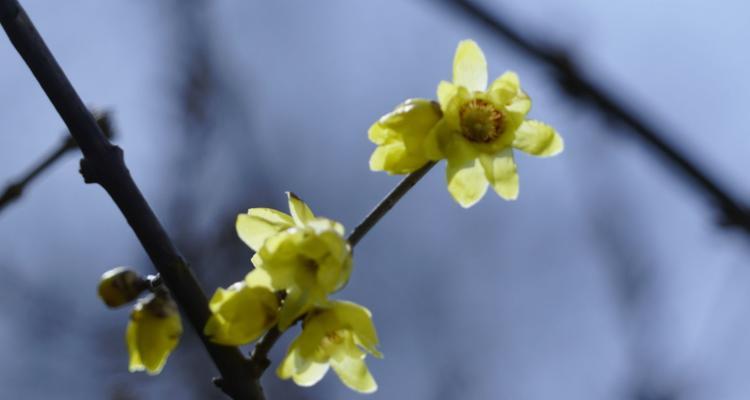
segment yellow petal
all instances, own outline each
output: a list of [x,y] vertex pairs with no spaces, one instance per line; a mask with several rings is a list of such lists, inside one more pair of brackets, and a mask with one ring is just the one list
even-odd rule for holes
[[452,83],[445,81],[441,81],[438,86],[437,93],[438,101],[441,107],[442,111],[446,111],[448,105],[455,95],[459,87]]
[[249,209],[248,214],[239,214],[236,221],[236,230],[241,240],[251,248],[256,251],[261,247],[267,238],[293,225],[292,219],[288,215],[272,209],[264,208]]
[[213,313],[209,320],[204,328],[204,334],[209,337],[212,342],[220,344],[237,346],[246,344],[257,339],[276,322],[279,304],[276,295],[267,287],[257,286],[251,287],[243,282],[232,285],[226,290],[219,288],[208,304]]
[[377,389],[377,385],[366,365],[364,359],[348,357],[344,357],[339,361],[331,359],[331,366],[344,384],[351,389],[361,393],[374,393]]
[[290,212],[293,219],[296,225],[300,226],[304,226],[307,222],[315,218],[315,217],[311,210],[298,196],[291,192],[287,192],[288,199],[289,203]]
[[294,340],[286,356],[277,369],[277,375],[282,379],[287,379],[292,378],[296,384],[305,387],[312,386],[323,378],[329,368],[329,363],[318,363],[308,359],[304,359],[300,354],[295,344],[297,339]]
[[425,141],[425,155],[430,160],[436,161],[445,158],[445,147],[446,147],[451,135],[451,130],[447,120],[442,119],[431,129]]
[[[130,357],[129,369],[131,372],[143,370],[152,375],[160,373],[169,355],[177,345],[182,332],[181,320],[175,306],[171,303],[160,309],[157,315],[148,303],[139,303],[134,307],[126,334],[126,340]],[[163,300],[151,298],[149,303]]]
[[335,301],[332,308],[340,320],[346,321],[352,330],[358,343],[375,356],[380,358],[382,355],[376,348],[378,341],[377,334],[372,319],[370,311],[366,308],[358,304],[346,301]]
[[255,286],[273,288],[272,284],[272,280],[268,272],[260,268],[256,268],[246,275],[245,280],[246,284],[251,287]]
[[493,155],[481,154],[480,159],[486,178],[493,187],[498,195],[507,200],[516,200],[519,190],[519,182],[516,165],[513,156],[512,149],[507,148]]
[[309,308],[310,293],[296,288],[292,288],[288,292],[286,297],[282,305],[279,316],[279,329],[282,331],[286,330],[289,326]]
[[301,370],[292,376],[295,383],[299,385],[304,387],[308,387],[313,385],[322,379],[329,369],[329,363],[324,363],[310,362],[305,369]]
[[465,40],[460,42],[456,51],[454,59],[453,72],[453,83],[464,87],[471,91],[485,91],[487,84],[487,64],[483,52],[475,42],[471,40]]
[[563,151],[564,143],[560,135],[550,126],[541,122],[532,120],[529,120],[522,123],[516,132],[513,146],[529,154],[542,157],[547,157],[556,155]]
[[368,131],[368,139],[372,142],[378,145],[385,144],[389,139],[393,139],[394,133],[393,131],[384,127],[379,123],[377,122],[371,126]]
[[369,163],[370,170],[375,171],[386,171],[392,174],[407,174],[415,171],[424,165],[427,161],[425,158],[411,155],[408,153],[404,142],[399,142],[395,141],[386,145],[381,145],[374,150],[370,158]]
[[470,148],[459,139],[453,141],[449,146],[447,151],[449,154],[447,159],[448,163],[446,170],[446,174],[448,189],[452,196],[462,207],[466,208],[470,207],[480,200],[486,193],[488,182],[485,176],[484,171],[478,159],[472,157],[469,152]]

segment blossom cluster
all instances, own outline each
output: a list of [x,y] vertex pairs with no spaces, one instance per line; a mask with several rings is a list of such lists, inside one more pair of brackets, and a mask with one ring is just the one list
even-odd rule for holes
[[[330,295],[345,286],[352,271],[352,250],[341,224],[333,220],[316,216],[302,200],[288,191],[289,214],[269,208],[252,208],[237,217],[236,228],[239,238],[255,252],[251,259],[252,268],[240,282],[216,290],[209,303],[211,314],[202,332],[213,343],[231,346],[246,345],[259,339],[272,328],[284,331],[301,321],[301,330],[277,368],[277,375],[303,386],[315,385],[332,368],[345,385],[358,392],[370,393],[378,388],[365,362],[366,355],[383,357],[377,348],[378,339],[369,309],[351,302],[331,299]],[[514,149],[539,157],[554,156],[563,150],[563,139],[550,125],[526,118],[531,108],[531,98],[521,89],[518,75],[508,71],[488,85],[487,64],[483,53],[475,42],[466,40],[459,43],[454,57],[452,82],[441,81],[437,89],[437,101],[425,99],[408,99],[373,124],[368,131],[368,138],[377,145],[370,158],[370,170],[408,175],[432,163],[445,159],[447,190],[462,207],[467,208],[477,203],[490,187],[502,198],[512,201],[518,197],[519,185]],[[145,370],[153,374],[158,373],[177,344],[182,328],[176,306],[163,288],[139,300],[133,309],[126,335],[131,371]],[[108,306],[118,306],[133,300],[149,287],[148,282],[130,270],[116,269],[104,274],[99,289],[100,296]]]
[[367,393],[375,391],[377,386],[364,361],[368,353],[379,357],[380,353],[376,348],[378,340],[369,310],[354,303],[329,299],[330,294],[342,288],[348,280],[352,269],[351,247],[344,237],[344,228],[339,222],[315,216],[308,206],[293,193],[287,193],[290,214],[267,208],[254,208],[237,217],[236,228],[240,239],[256,252],[251,261],[254,267],[243,280],[232,285],[227,289],[218,288],[209,304],[212,314],[203,332],[215,343],[229,345],[243,345],[254,341],[276,324],[282,332],[301,319],[302,331],[292,344],[276,372],[283,379],[290,379],[303,387],[317,383],[331,367],[346,386],[356,391]]

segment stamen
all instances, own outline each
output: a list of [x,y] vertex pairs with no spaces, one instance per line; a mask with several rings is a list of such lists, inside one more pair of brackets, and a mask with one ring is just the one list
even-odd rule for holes
[[503,133],[505,117],[503,113],[487,101],[479,99],[474,99],[462,105],[459,114],[463,136],[467,138],[469,141],[481,143],[488,143],[493,141]]

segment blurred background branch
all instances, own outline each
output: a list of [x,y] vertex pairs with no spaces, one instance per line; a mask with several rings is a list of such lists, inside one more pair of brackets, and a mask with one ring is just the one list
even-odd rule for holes
[[[22,177],[9,184],[3,191],[0,197],[0,213],[6,207],[19,199],[32,181],[42,173],[48,169],[64,155],[78,147],[73,137],[67,132],[58,146],[38,163],[28,172]],[[92,111],[97,123],[107,139],[111,139],[114,135],[110,118],[111,116],[109,110],[103,111]]]

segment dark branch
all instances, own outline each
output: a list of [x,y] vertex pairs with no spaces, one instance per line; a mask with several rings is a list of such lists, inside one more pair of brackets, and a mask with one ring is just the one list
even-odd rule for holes
[[[418,170],[405,177],[365,218],[352,232],[347,239],[353,248],[369,231],[417,182],[423,178],[426,174],[437,162],[430,161]],[[263,372],[270,364],[268,354],[273,346],[283,333],[278,328],[278,326],[274,326],[262,337],[258,340],[250,358],[250,363],[260,376]],[[292,325],[304,319],[305,314],[296,320]]]
[[12,43],[26,63],[60,115],[82,151],[81,171],[86,181],[100,184],[116,203],[192,326],[199,336],[222,376],[222,390],[235,399],[263,399],[263,393],[258,380],[253,376],[245,358],[237,348],[213,344],[201,333],[210,314],[207,298],[186,262],[181,256],[131,177],[124,162],[122,150],[108,141],[70,83],[17,0],[0,0],[0,21]]
[[430,161],[418,170],[408,175],[372,210],[360,224],[356,226],[347,239],[353,248],[385,214],[436,164],[436,162]]
[[625,102],[619,99],[597,84],[576,65],[568,53],[557,47],[547,44],[543,45],[535,43],[523,37],[506,21],[468,0],[442,0],[447,4],[463,11],[468,15],[474,18],[488,29],[503,37],[534,58],[548,65],[566,94],[577,100],[585,100],[596,106],[600,112],[621,122],[630,127],[632,132],[646,143],[660,156],[680,171],[697,190],[705,193],[722,214],[722,224],[740,227],[750,235],[750,213],[744,203],[735,199],[729,191],[693,160],[681,149],[667,139],[667,135],[646,121],[635,111],[628,108]]
[[[78,147],[74,139],[67,132],[63,139],[53,152],[52,152],[43,159],[25,175],[7,186],[0,198],[0,212],[7,206],[20,198],[26,188],[36,177],[49,168],[64,155]],[[108,139],[112,137],[113,133],[109,113],[106,111],[102,112],[94,112],[96,121],[100,128]]]

